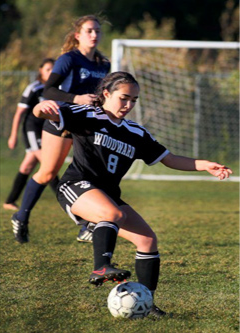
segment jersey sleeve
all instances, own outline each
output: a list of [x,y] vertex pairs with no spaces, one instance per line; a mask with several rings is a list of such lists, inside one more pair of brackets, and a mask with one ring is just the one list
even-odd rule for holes
[[55,73],[65,78],[67,76],[68,76],[73,67],[72,60],[72,59],[68,54],[64,54],[60,56],[56,61],[53,68],[52,73]]
[[54,65],[53,69],[47,82],[46,82],[43,94],[44,98],[48,99],[52,99],[56,101],[61,101],[69,103],[73,103],[74,98],[75,94],[70,93],[63,90],[59,89],[59,87],[65,79],[66,77],[70,75],[70,74],[73,69],[73,61],[71,57],[67,54],[62,54],[56,61]]
[[70,106],[60,107],[59,111],[59,115],[60,119],[59,123],[54,122],[50,121],[58,130],[66,130],[72,133],[81,134],[84,129],[84,126],[88,110],[92,110],[92,106],[90,105],[84,105],[78,106],[74,105]]
[[51,99],[57,101],[63,101],[69,103],[73,103],[73,102],[75,95],[76,94],[69,93],[59,89],[60,84],[64,81],[64,77],[63,77],[60,75],[55,73],[51,73],[49,78],[45,85],[45,87],[43,93],[44,98],[49,99]]
[[33,85],[31,84],[29,84],[25,89],[22,95],[20,102],[19,101],[18,106],[25,108],[29,108],[33,105],[38,103],[38,101],[36,101],[35,92],[33,90]]
[[141,157],[147,165],[151,166],[162,160],[163,158],[169,154],[169,150],[164,146],[161,144],[145,129],[143,138],[142,139],[142,144]]

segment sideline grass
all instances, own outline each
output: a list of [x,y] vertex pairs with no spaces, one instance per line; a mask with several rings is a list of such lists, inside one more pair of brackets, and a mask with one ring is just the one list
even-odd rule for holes
[[[227,182],[166,182],[124,181],[122,185],[123,199],[130,203],[150,224],[157,233],[162,264],[160,281],[155,300],[156,304],[168,312],[173,312],[173,317],[155,321],[149,317],[142,320],[119,320],[112,317],[108,311],[106,301],[108,294],[114,285],[107,283],[102,288],[96,288],[88,284],[88,278],[92,268],[92,246],[88,244],[79,244],[76,240],[78,229],[60,208],[51,190],[47,188],[31,215],[30,232],[30,243],[21,245],[14,241],[10,222],[11,212],[1,210],[0,237],[1,247],[0,268],[1,272],[0,307],[0,333],[31,332],[101,333],[106,332],[127,333],[162,333],[229,333],[238,331],[238,267],[239,263],[238,202],[238,184]],[[114,259],[121,267],[131,270],[133,274],[131,280],[136,280],[134,269],[135,248],[128,242],[118,238]],[[1,174],[1,207],[9,189],[16,166],[3,160]]]

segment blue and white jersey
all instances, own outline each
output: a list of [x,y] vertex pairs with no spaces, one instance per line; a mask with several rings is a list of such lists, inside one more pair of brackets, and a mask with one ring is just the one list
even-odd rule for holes
[[107,61],[99,64],[95,61],[91,61],[81,54],[80,50],[75,50],[66,53],[60,56],[55,63],[52,72],[57,74],[65,78],[61,84],[60,89],[66,92],[79,95],[90,93],[94,93],[95,90],[100,80],[106,76],[110,69],[110,63]]
[[145,128],[130,120],[123,119],[120,124],[114,123],[101,108],[88,105],[73,105],[60,108],[60,123],[54,124],[60,129],[65,129],[71,132],[73,137],[73,145],[74,151],[73,158],[73,162],[66,171],[60,183],[70,180],[88,180],[104,189],[105,186],[118,186],[121,180],[136,159],[142,159],[147,165],[152,165],[158,162],[166,156],[169,152],[166,148],[159,143]]

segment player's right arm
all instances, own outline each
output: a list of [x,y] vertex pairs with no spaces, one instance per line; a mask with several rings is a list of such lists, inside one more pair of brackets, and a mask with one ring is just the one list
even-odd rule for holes
[[47,82],[46,81],[45,87],[43,93],[44,98],[48,100],[63,101],[72,104],[93,104],[96,99],[96,95],[92,94],[87,94],[79,95],[71,93],[71,91],[65,91],[59,88],[63,82],[69,75],[72,70],[73,70],[74,66],[72,59],[68,54],[62,54],[57,60]]
[[[33,110],[33,113],[36,117],[50,120],[55,122],[55,126],[59,131],[64,129],[70,132],[75,133],[79,133],[84,129],[86,117],[86,111],[93,111],[96,109],[90,105],[75,106],[75,105],[63,107],[59,107],[58,103],[54,101],[50,100],[45,100],[35,106]],[[74,111],[71,109],[74,108]]]
[[10,136],[8,140],[8,146],[10,149],[14,149],[16,147],[18,138],[18,132],[21,120],[24,113],[26,112],[27,108],[28,107],[17,106],[17,107],[12,123],[11,132]]
[[58,108],[59,110],[59,108],[58,104],[54,101],[50,100],[46,100],[37,104],[33,109],[33,114],[38,118],[47,119],[57,122],[61,121],[60,120]]
[[93,104],[96,99],[97,96],[94,94],[90,94],[76,95],[59,89],[59,87],[64,80],[65,79],[64,77],[60,75],[52,72],[45,86],[43,96],[47,99],[48,99],[67,102],[73,104]]

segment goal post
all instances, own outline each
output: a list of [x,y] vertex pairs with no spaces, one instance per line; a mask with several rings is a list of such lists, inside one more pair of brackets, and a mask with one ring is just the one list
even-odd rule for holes
[[[198,158],[206,158],[226,164],[233,163],[237,165],[239,158],[239,55],[240,42],[217,42],[161,40],[113,39],[112,44],[112,72],[122,70],[132,73],[140,83],[140,97],[129,117],[147,128],[155,137],[161,143],[175,154]],[[178,171],[170,170],[160,164],[150,167],[145,166],[143,162],[137,161],[133,165],[126,177],[135,179],[196,180],[213,180],[215,178],[204,174],[201,176]],[[231,177],[232,180],[239,180],[239,177]]]
[[135,48],[178,48],[199,49],[233,49],[235,50],[240,48],[240,43],[236,42],[221,42],[189,41],[167,40],[158,40],[124,39],[113,39],[112,44],[112,72],[121,70],[121,62],[123,57],[124,51],[124,47]]

